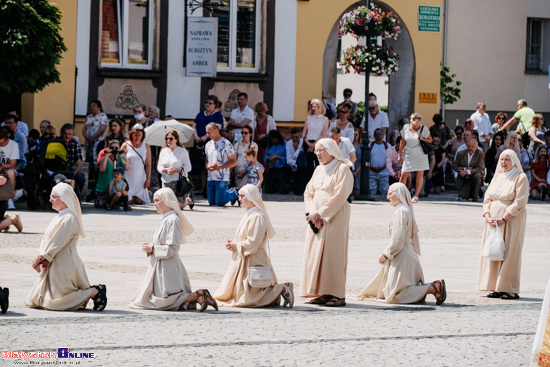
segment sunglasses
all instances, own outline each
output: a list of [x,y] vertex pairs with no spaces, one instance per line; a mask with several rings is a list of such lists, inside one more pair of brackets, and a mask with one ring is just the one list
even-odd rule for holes
[[243,132],[240,134],[245,135],[249,135],[249,133],[247,132]]
[[168,141],[175,140],[175,138],[173,137],[166,137],[165,141],[166,140]]
[[377,132],[373,133],[376,135],[383,135],[383,132]]
[[376,107],[369,107],[368,109],[369,111],[373,111],[376,110]]
[[346,114],[349,112],[347,111],[340,110],[339,112],[338,110],[338,113],[342,114]]
[[215,104],[213,102],[209,101],[205,102],[206,105],[210,105]]

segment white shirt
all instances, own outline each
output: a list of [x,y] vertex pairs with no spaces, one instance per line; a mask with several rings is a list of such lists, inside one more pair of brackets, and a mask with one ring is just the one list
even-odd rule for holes
[[350,139],[344,137],[340,137],[340,141],[338,142],[338,146],[341,152],[344,159],[350,159],[350,154],[351,152],[355,152],[355,148],[350,140]]
[[299,155],[299,152],[302,151],[303,143],[303,138],[300,138],[300,141],[296,150],[294,150],[293,141],[292,139],[286,142],[286,151],[287,165],[291,166],[296,164],[297,159]]
[[[379,110],[374,120],[370,114],[367,109],[366,113],[368,116],[368,124],[369,124],[368,128],[369,138],[374,141],[374,131],[378,128],[389,128],[389,121],[388,117],[386,113],[380,110]],[[363,130],[365,127],[365,119],[364,115],[360,125]],[[386,140],[386,136],[384,134],[384,141]]]
[[19,150],[19,146],[16,142],[12,140],[8,140],[8,144],[4,147],[0,147],[0,163],[3,164],[7,164],[11,163],[11,160],[18,160],[20,159]]
[[[249,119],[251,122],[254,118],[254,112],[250,107],[246,106],[245,107],[241,112],[240,108],[235,108],[237,109],[232,110],[230,118],[234,120],[237,123],[242,123],[245,119]],[[236,128],[232,130],[234,132],[236,136],[239,135],[239,139],[237,140],[241,140],[241,132],[242,128]]]
[[161,171],[166,168],[182,168],[182,174],[187,177],[187,172],[191,171],[192,166],[189,157],[189,155],[186,149],[178,146],[173,150],[166,148],[162,149],[159,155],[157,166],[157,170],[161,175],[161,182],[170,182],[175,181],[179,179],[179,172],[174,173],[170,175],[170,174]]
[[489,117],[487,113],[481,114],[477,111],[472,114],[470,118],[474,121],[474,130],[479,131],[479,138],[480,142],[485,142],[488,141],[481,136],[486,135],[492,134],[492,126]]

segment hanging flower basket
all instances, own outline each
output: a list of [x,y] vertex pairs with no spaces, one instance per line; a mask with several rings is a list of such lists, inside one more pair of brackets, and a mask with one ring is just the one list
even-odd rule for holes
[[355,37],[376,36],[381,36],[385,38],[390,38],[397,39],[401,31],[399,24],[399,17],[393,11],[384,12],[372,4],[369,10],[365,5],[343,15],[338,26],[338,34],[340,37],[344,35],[349,34]]
[[346,73],[350,73],[352,69],[357,74],[364,72],[370,61],[371,71],[370,75],[375,76],[391,75],[396,72],[399,68],[397,61],[399,57],[394,51],[393,47],[375,47],[367,48],[363,45],[356,45],[343,50],[341,56],[340,64],[344,69]]

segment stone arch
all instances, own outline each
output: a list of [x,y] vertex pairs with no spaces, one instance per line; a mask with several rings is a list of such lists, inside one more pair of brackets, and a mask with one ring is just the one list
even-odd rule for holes
[[[397,122],[402,118],[408,116],[414,111],[415,93],[415,79],[416,67],[414,51],[414,47],[406,24],[401,20],[401,25],[402,31],[398,40],[387,40],[388,46],[393,46],[396,51],[399,55],[399,70],[394,74],[389,77],[388,115],[390,122],[390,128],[397,126]],[[336,64],[339,58],[337,51],[339,42],[338,29],[338,25],[343,14],[363,5],[363,2],[356,2],[339,15],[333,25],[325,46],[323,62],[323,90],[333,95],[336,95],[336,79],[337,73]],[[393,11],[399,15],[395,10],[385,3],[377,1],[376,5],[385,11]]]

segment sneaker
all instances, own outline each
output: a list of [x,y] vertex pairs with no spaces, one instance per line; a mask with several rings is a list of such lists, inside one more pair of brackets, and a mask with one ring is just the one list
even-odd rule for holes
[[413,196],[412,201],[412,203],[418,203],[418,199],[419,200],[417,196]]
[[459,197],[458,196],[457,201],[464,202],[462,201],[466,201],[466,199]]
[[25,193],[24,189],[17,189],[19,190],[15,190],[15,197],[13,199],[14,202],[18,201],[19,199],[25,195]]
[[9,199],[7,205],[8,205],[7,209],[10,210],[15,210],[16,208],[14,204],[14,203],[13,199]]

